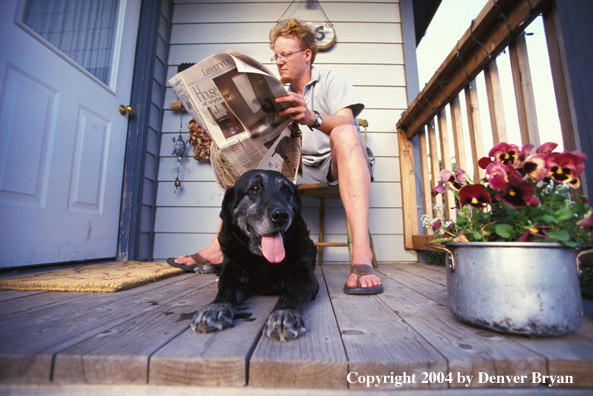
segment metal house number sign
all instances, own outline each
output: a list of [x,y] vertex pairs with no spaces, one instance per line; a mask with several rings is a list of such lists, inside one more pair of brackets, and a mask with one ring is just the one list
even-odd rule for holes
[[336,34],[334,28],[330,23],[326,22],[321,22],[309,21],[304,23],[315,33],[317,46],[321,51],[329,49],[336,41]]

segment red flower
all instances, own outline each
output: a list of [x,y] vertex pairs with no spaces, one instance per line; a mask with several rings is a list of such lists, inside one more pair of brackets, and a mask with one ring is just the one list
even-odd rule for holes
[[509,144],[505,142],[500,142],[493,147],[490,151],[488,155],[496,161],[500,162],[506,165],[510,164],[514,166],[517,162],[520,151],[518,146],[514,144]]
[[473,185],[468,185],[462,188],[459,193],[460,206],[469,205],[479,209],[484,209],[491,200],[489,195],[486,190],[485,186],[481,184],[475,184]]
[[489,157],[481,157],[483,158],[479,159],[478,164],[481,169],[485,169],[487,168],[489,164],[493,162],[491,158]]
[[434,231],[439,231],[441,227],[442,222],[441,219],[437,219],[432,225],[433,232]]
[[549,226],[538,226],[536,225],[528,230],[520,237],[518,241],[521,242],[531,242],[536,238],[534,237],[545,238],[547,237],[547,235],[545,231],[546,229],[550,229],[553,227]]
[[509,183],[505,189],[501,191],[497,198],[510,205],[515,208],[518,208],[530,205],[539,205],[540,201],[534,196],[535,192],[535,187],[531,182],[523,180],[518,173],[509,173]]
[[537,155],[538,154],[547,154],[552,152],[558,145],[557,143],[552,142],[548,142],[543,144],[536,150]]
[[553,178],[556,182],[568,184],[575,189],[580,186],[580,181],[578,178],[584,169],[583,161],[587,158],[586,155],[578,151],[571,151],[573,152],[555,153],[547,154],[545,158],[548,170],[548,177]]

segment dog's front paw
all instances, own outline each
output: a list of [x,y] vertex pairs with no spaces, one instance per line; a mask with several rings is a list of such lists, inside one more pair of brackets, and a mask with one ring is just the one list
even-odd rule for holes
[[222,330],[231,324],[234,310],[231,304],[225,303],[212,303],[205,307],[193,317],[191,325],[194,332],[208,333]]
[[264,334],[268,337],[280,341],[290,341],[305,333],[306,331],[303,320],[299,312],[295,310],[278,310],[272,312],[267,319],[264,329]]
[[219,275],[221,271],[222,265],[220,264],[215,264],[205,263],[194,268],[194,272],[198,274],[214,274]]

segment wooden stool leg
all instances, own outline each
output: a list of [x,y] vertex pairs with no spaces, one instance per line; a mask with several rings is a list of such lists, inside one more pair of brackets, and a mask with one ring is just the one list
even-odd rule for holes
[[[324,233],[325,211],[325,199],[321,198],[320,200],[319,217],[319,233],[318,242],[324,242]],[[318,246],[318,265],[322,267],[323,259],[323,246]]]

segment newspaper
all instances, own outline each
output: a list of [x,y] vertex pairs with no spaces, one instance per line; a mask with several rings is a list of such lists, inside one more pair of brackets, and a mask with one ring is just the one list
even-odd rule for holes
[[236,172],[240,175],[251,169],[268,169],[280,171],[290,180],[296,180],[301,154],[302,135],[297,123],[292,121],[288,116],[281,117],[277,114],[290,105],[276,103],[273,98],[288,95],[283,85],[267,68],[253,59],[234,50],[225,50],[214,54],[171,78],[169,82],[185,108],[213,140],[224,157]]

